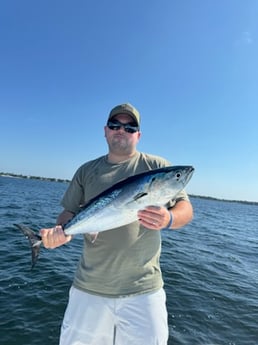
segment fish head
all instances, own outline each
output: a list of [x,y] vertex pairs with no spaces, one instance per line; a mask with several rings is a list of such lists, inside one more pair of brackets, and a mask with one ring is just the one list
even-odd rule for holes
[[190,180],[193,174],[194,170],[195,169],[191,166],[170,166],[172,167],[167,167],[167,170],[165,167],[165,179],[168,179],[169,181],[173,181],[177,184],[181,184],[182,187],[185,187]]
[[169,196],[174,196],[182,190],[187,184],[193,175],[194,169],[192,166],[169,166],[157,170],[153,176],[151,182],[149,186],[149,190],[153,193],[162,193]]

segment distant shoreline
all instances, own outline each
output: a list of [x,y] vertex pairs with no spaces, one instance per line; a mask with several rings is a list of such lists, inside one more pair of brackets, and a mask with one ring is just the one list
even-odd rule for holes
[[32,179],[47,181],[54,182],[69,182],[71,181],[67,179],[51,178],[42,177],[29,175],[16,174],[10,173],[4,173],[2,172],[1,171],[0,176],[5,177],[15,178]]
[[[38,180],[54,182],[68,183],[71,181],[68,179],[51,178],[43,177],[28,175],[16,174],[10,173],[6,173],[0,172],[0,176],[4,177],[17,178],[30,179],[34,179]],[[232,202],[245,204],[254,205],[258,205],[258,202],[251,201],[237,200],[222,199],[208,196],[194,195],[188,193],[189,196],[193,198],[198,198],[210,200],[214,200],[228,202]]]

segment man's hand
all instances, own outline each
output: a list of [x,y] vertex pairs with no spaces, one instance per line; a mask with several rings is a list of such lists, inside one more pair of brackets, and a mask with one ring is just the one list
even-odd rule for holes
[[61,226],[59,225],[53,228],[41,229],[40,232],[42,239],[43,244],[45,248],[48,248],[53,249],[62,245],[69,242],[72,238],[72,236],[66,236]]
[[170,222],[170,211],[165,207],[149,206],[142,210],[138,211],[138,215],[139,221],[144,227],[154,230],[160,230],[167,227]]
[[[150,206],[145,208],[145,209],[138,212],[139,222],[144,226],[150,229],[156,230],[160,230],[164,228],[178,229],[184,226],[190,222],[193,218],[193,210],[192,206],[190,202],[186,200],[179,200],[172,209],[167,210],[167,208],[163,207]],[[171,220],[170,215],[173,215]],[[169,221],[172,220],[172,223]]]

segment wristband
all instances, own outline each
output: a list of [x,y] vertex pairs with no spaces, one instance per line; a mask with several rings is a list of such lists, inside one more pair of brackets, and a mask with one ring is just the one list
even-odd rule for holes
[[171,211],[169,211],[170,217],[170,219],[168,225],[164,228],[166,229],[170,229],[171,225],[172,227],[173,221],[173,215]]

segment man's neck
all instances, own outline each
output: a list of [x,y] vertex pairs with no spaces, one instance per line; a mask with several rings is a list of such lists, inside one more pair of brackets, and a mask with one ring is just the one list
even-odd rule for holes
[[132,153],[125,155],[120,155],[110,152],[108,153],[107,158],[108,162],[111,163],[120,163],[129,159],[133,157],[136,153],[136,151],[133,151]]

